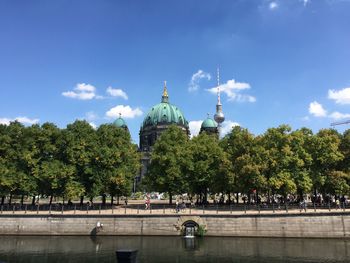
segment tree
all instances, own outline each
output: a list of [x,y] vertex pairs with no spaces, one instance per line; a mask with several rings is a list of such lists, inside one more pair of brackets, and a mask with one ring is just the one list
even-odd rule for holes
[[339,164],[343,159],[344,157],[339,148],[340,147],[341,137],[339,133],[332,129],[324,129],[319,131],[313,139],[310,149],[313,161],[311,169],[312,171],[312,178],[315,196],[317,191],[317,190],[322,191],[325,196],[327,189],[324,187],[326,180],[331,180],[337,177],[326,178],[333,173],[332,172],[336,171]]
[[293,154],[290,158],[289,169],[295,185],[299,198],[299,200],[303,200],[304,193],[310,192],[312,188],[311,169],[312,162],[312,158],[311,154],[308,149],[309,146],[312,142],[313,135],[311,130],[306,128],[302,128],[291,133],[290,144],[291,150]]
[[226,185],[233,184],[233,173],[230,171],[229,162],[226,154],[219,145],[217,137],[214,135],[210,135],[205,133],[201,133],[190,141],[190,151],[192,164],[190,167],[188,174],[188,181],[190,184],[190,191],[193,193],[199,194],[200,198],[200,202],[207,202],[207,198],[208,190],[217,191],[223,191],[223,185],[226,181]]
[[113,196],[118,195],[126,195],[130,194],[134,178],[139,170],[140,164],[140,160],[136,145],[132,144],[129,133],[123,129],[110,124],[104,124],[99,127],[97,131],[97,144],[96,153],[94,159],[94,164],[97,182],[96,182],[99,186],[100,192],[103,197],[103,204],[105,204],[105,197],[108,192],[111,195],[113,204]]
[[76,182],[80,183],[84,188],[84,193],[81,197],[80,203],[83,204],[83,195],[88,195],[91,200],[95,196],[100,192],[100,185],[95,182],[99,182],[94,172],[93,159],[96,155],[97,145],[97,137],[96,132],[93,128],[89,123],[85,121],[78,120],[71,124],[67,125],[67,128],[63,132],[63,160],[66,164],[71,165],[75,167],[76,178]]
[[343,195],[348,195],[350,192],[350,175],[347,173],[340,171],[330,171],[327,175],[325,181],[323,188],[324,188],[325,192],[329,194],[338,196]]
[[182,194],[188,190],[188,183],[186,175],[191,166],[189,153],[188,150],[188,138],[182,129],[172,124],[166,131],[165,130],[157,140],[153,148],[151,155],[151,162],[144,180],[145,180],[145,185],[150,189],[161,192],[167,192],[169,195],[169,203],[172,204],[172,198],[174,194]]
[[268,199],[270,199],[270,190],[274,196],[275,192],[283,195],[286,201],[287,195],[296,191],[296,186],[294,180],[293,182],[292,173],[290,169],[293,156],[293,152],[291,146],[291,127],[287,125],[281,125],[276,128],[269,128],[264,134],[261,139],[261,142],[266,152],[265,159],[266,168],[265,173],[266,178],[268,186]]
[[342,137],[341,138],[341,142],[339,148],[344,157],[344,159],[340,162],[340,166],[338,169],[343,171],[347,173],[350,173],[350,129],[349,129],[344,132]]
[[227,184],[225,189],[229,192],[237,192],[237,203],[238,201],[238,192],[249,194],[252,190],[256,190],[257,193],[264,189],[266,183],[262,172],[264,167],[261,158],[263,155],[263,148],[257,144],[257,139],[246,129],[239,126],[235,126],[230,133],[225,136],[221,141],[220,144],[227,154],[231,165],[234,179],[232,184]]

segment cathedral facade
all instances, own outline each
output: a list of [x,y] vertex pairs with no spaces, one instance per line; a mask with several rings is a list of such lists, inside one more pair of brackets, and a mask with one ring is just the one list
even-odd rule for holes
[[[144,119],[139,134],[139,150],[141,153],[141,167],[140,174],[135,178],[137,184],[147,172],[148,165],[149,167],[152,148],[156,141],[167,128],[171,125],[175,125],[182,129],[185,134],[190,137],[189,123],[180,109],[169,102],[169,97],[165,81],[163,92],[161,99],[161,102],[155,105],[149,110]],[[209,116],[201,123],[200,133],[205,132],[219,136],[220,129],[220,125],[224,120],[224,116],[222,110],[222,106],[220,102],[220,91],[218,85],[218,103],[216,108],[217,110],[214,119],[210,118]],[[127,125],[120,115],[119,117],[114,123],[114,125],[127,130]],[[219,120],[219,123],[215,120]]]

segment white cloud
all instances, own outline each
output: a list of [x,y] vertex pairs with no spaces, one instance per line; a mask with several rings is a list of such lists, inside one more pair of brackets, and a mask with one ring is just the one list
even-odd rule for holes
[[108,94],[114,97],[120,97],[126,100],[128,99],[128,97],[126,93],[121,89],[113,89],[112,87],[108,87],[106,91]]
[[201,120],[197,121],[190,121],[189,123],[189,127],[191,135],[191,138],[198,135],[201,127],[201,125],[203,121]]
[[106,112],[106,116],[110,118],[115,118],[119,117],[119,114],[121,114],[123,118],[134,118],[142,115],[143,113],[140,108],[136,107],[138,108],[132,109],[129,105],[123,106],[125,105],[117,105]]
[[91,122],[89,122],[90,126],[94,127],[92,128],[96,130],[97,129],[97,125],[95,123]]
[[96,93],[96,88],[93,86],[89,84],[82,83],[78,83],[74,89],[73,91],[67,91],[62,93],[63,96],[75,99],[84,100],[90,100],[94,98],[101,98],[101,96],[97,96]]
[[9,122],[17,121],[24,124],[30,124],[28,125],[37,124],[39,121],[39,119],[31,119],[27,117],[25,117],[19,116],[21,117],[17,117],[13,119],[9,118],[0,118],[0,124],[10,125],[9,124],[11,123]]
[[350,104],[350,87],[348,87],[343,89],[336,91],[338,90],[329,90],[328,93],[328,98],[334,100],[338,104]]
[[327,117],[327,112],[320,103],[319,103],[315,101],[309,104],[309,113],[315,116],[316,117]]
[[240,126],[240,124],[236,122],[234,122],[230,120],[227,120],[222,123],[221,133],[221,137],[223,137],[230,132],[231,132],[232,128],[235,126]]
[[311,1],[309,0],[301,0],[301,3],[302,1],[304,6],[305,6]]
[[275,2],[270,2],[269,7],[270,10],[274,10],[274,9],[278,8],[278,4]]
[[[236,82],[233,78],[232,80],[228,80],[225,84],[221,84],[220,87],[220,91],[225,94],[227,95],[229,101],[250,102],[255,102],[256,98],[253,96],[245,94],[241,94],[239,93],[243,90],[249,89],[251,88],[249,83],[240,82]],[[217,93],[217,87],[214,87],[206,90],[209,91],[209,92],[216,95]]]
[[346,114],[335,111],[335,112],[332,113],[328,116],[331,118],[335,120],[339,120],[347,118],[350,118],[350,114]]
[[202,70],[198,70],[197,72],[192,75],[191,80],[189,84],[188,90],[191,92],[196,91],[199,89],[199,82],[201,79],[205,79],[209,80],[211,79],[211,75],[210,74],[205,72]]

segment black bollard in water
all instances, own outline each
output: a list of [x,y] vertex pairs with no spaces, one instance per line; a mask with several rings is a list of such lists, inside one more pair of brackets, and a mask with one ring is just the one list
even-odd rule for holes
[[138,252],[137,250],[127,249],[121,249],[116,251],[117,262],[120,263],[136,263],[137,252]]

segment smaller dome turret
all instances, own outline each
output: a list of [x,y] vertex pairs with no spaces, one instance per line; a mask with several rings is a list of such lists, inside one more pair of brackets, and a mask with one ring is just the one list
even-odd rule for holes
[[202,123],[201,126],[200,133],[205,132],[212,134],[218,134],[218,124],[214,119],[210,118],[209,113],[208,116]]
[[119,119],[118,117],[113,123],[113,125],[119,128],[124,128],[122,129],[128,130],[128,129],[127,125],[125,121],[121,116],[121,112],[119,115]]

